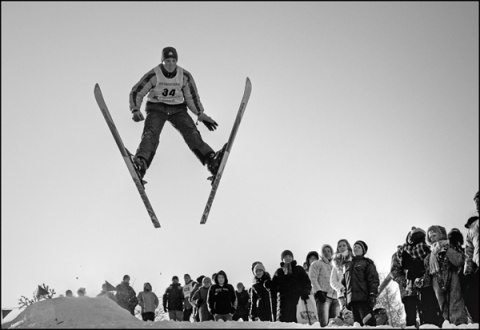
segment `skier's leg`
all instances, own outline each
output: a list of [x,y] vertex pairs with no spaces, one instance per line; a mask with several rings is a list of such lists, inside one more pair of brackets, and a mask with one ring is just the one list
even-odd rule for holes
[[159,142],[160,134],[167,119],[166,114],[161,110],[160,105],[152,103],[147,103],[146,113],[147,113],[141,140],[140,144],[135,155],[135,158],[143,158],[146,162],[148,168],[151,164],[156,152]]
[[171,115],[169,119],[173,126],[180,132],[186,143],[190,149],[197,157],[203,165],[207,164],[208,160],[215,152],[208,144],[204,142],[199,131],[196,126],[193,120],[187,112],[186,108],[183,112],[183,110]]

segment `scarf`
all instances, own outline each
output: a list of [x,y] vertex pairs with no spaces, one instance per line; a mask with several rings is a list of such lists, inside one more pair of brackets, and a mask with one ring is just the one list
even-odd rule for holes
[[439,272],[440,270],[440,266],[438,261],[439,253],[446,250],[448,248],[449,244],[448,240],[441,240],[436,242],[432,244],[432,249],[429,260],[429,266],[430,274],[435,274]]
[[403,252],[405,252],[409,254],[414,260],[417,259],[424,260],[430,252],[430,249],[426,243],[422,242],[413,245],[406,243],[399,247],[397,251],[397,258],[400,262],[401,265],[403,259],[402,256]]

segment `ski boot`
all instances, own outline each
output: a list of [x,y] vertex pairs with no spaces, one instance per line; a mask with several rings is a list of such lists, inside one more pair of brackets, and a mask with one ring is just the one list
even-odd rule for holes
[[137,173],[143,184],[148,183],[142,179],[146,173],[147,167],[147,163],[145,159],[141,157],[135,157],[137,156],[133,157],[133,162],[135,166]]
[[212,176],[208,177],[207,179],[213,182],[214,181],[219,168],[225,152],[227,144],[225,144],[220,150],[214,153],[211,153],[208,157],[206,162],[208,170],[209,170],[212,175]]

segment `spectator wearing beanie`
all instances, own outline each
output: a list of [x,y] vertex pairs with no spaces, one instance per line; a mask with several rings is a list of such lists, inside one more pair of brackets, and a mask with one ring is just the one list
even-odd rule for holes
[[276,317],[276,293],[272,292],[265,287],[271,285],[271,276],[266,270],[262,263],[258,262],[251,268],[254,275],[254,282],[250,291],[250,298],[251,302],[249,315],[252,321],[275,321]]
[[441,318],[437,300],[432,287],[428,286],[420,288],[415,285],[415,280],[423,278],[425,271],[424,261],[430,252],[430,249],[426,243],[426,232],[420,228],[412,227],[407,234],[404,245],[398,246],[397,251],[392,255],[390,275],[393,280],[398,283],[402,302],[403,303],[406,316],[406,326],[416,326],[417,312],[420,317],[420,325],[427,324],[439,324]]
[[[373,307],[375,306],[379,283],[379,277],[374,263],[371,259],[364,257],[369,248],[364,241],[359,240],[355,243],[353,248],[354,256],[351,261],[348,261],[345,265],[345,271],[343,279],[343,284],[345,288],[347,308],[353,312],[354,321],[363,326],[363,318],[373,312]],[[375,318],[371,317],[366,325],[376,326]]]
[[178,276],[172,276],[172,283],[166,290],[163,296],[163,307],[165,312],[168,312],[169,319],[173,321],[183,321],[183,314],[184,298],[183,289],[180,284]]
[[311,281],[316,304],[317,310],[321,328],[327,326],[330,318],[334,318],[338,316],[340,312],[339,302],[338,304],[337,294],[330,284],[330,279],[333,267],[332,264],[333,249],[329,244],[324,244],[321,249],[322,253],[321,258],[313,262],[310,266],[309,273],[309,277]]
[[281,253],[282,262],[280,264],[280,268],[277,269],[273,277],[271,285],[271,290],[277,293],[277,321],[284,322],[297,322],[296,315],[296,307],[300,298],[307,300],[312,288],[310,280],[303,267],[298,265],[294,259],[293,254],[290,250],[286,250]]

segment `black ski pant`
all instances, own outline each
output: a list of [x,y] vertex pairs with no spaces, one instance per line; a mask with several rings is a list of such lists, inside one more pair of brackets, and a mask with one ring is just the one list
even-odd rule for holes
[[419,299],[417,295],[412,295],[414,296],[406,296],[402,298],[402,302],[404,305],[405,312],[406,316],[406,326],[415,326],[416,322],[417,308],[420,308],[420,303]]
[[376,319],[374,315],[373,314],[373,308],[372,308],[370,303],[368,302],[352,302],[350,305],[354,320],[354,322],[358,322],[362,327],[363,325],[363,319],[370,313],[372,313],[372,317],[369,319],[365,325],[374,326],[376,326]]
[[467,280],[466,288],[464,296],[465,303],[469,314],[472,319],[473,323],[479,323],[479,270],[478,267],[473,275],[467,275],[466,282]]
[[183,314],[183,321],[188,321],[189,323],[190,319],[191,314],[192,316],[193,308],[190,308],[188,309],[184,309]]
[[444,320],[433,287],[432,285],[419,289],[420,295],[419,295],[421,307],[419,311],[420,313],[420,324],[432,324],[441,327]]
[[206,156],[214,152],[212,148],[204,142],[191,116],[187,113],[187,109],[185,105],[179,106],[173,106],[160,103],[147,102],[146,109],[146,117],[143,131],[141,141],[135,156],[144,158],[147,163],[147,167],[150,167],[159,144],[160,135],[164,126],[165,122],[169,121],[180,133],[190,149],[205,166]]
[[143,321],[154,321],[155,315],[155,313],[153,312],[146,312],[141,314],[142,316]]

